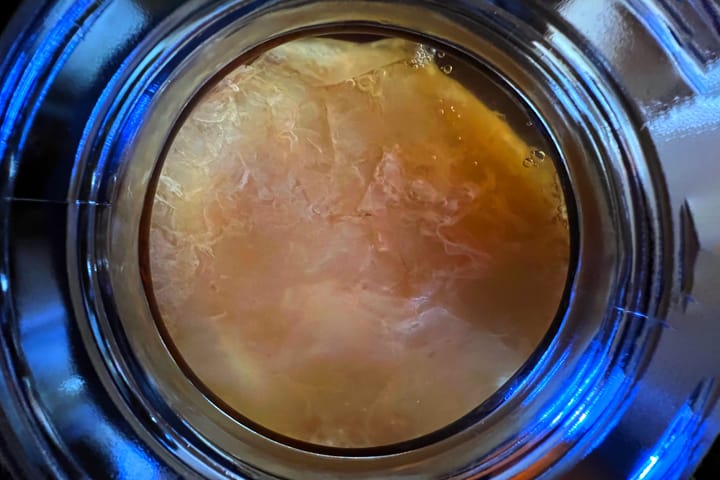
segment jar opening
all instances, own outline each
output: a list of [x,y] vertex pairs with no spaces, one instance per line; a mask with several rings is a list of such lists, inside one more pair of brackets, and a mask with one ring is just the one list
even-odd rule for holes
[[281,436],[321,446],[363,448],[401,443],[428,435],[464,418],[504,385],[528,359],[548,331],[563,298],[569,269],[570,235],[561,174],[550,140],[531,112],[502,80],[455,52],[412,40],[359,32],[334,32],[288,40],[226,70],[192,102],[169,145],[146,216],[148,289],[167,339],[197,385],[221,404],[254,424]]

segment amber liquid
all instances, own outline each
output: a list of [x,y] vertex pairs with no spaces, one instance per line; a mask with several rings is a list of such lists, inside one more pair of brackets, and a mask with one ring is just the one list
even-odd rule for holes
[[544,137],[520,102],[481,70],[456,58],[401,39],[358,44],[329,39],[305,39],[283,44],[227,75],[198,102],[173,141],[159,179],[150,225],[149,257],[155,299],[170,340],[202,385],[245,418],[282,435],[327,446],[370,447],[409,440],[442,428],[476,408],[519,369],[544,336],[560,305],[568,270],[569,238],[563,193]]

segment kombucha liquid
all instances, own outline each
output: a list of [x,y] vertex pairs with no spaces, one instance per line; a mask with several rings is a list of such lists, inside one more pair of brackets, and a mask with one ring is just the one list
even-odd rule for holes
[[370,447],[406,441],[442,428],[473,410],[497,390],[527,360],[552,323],[564,292],[570,251],[565,200],[544,134],[514,95],[474,64],[408,40],[388,39],[360,43],[328,38],[305,38],[280,45],[226,75],[198,101],[173,140],[160,175],[150,221],[149,259],[154,295],[170,339],[199,381],[235,411],[265,428],[302,441],[336,447]]

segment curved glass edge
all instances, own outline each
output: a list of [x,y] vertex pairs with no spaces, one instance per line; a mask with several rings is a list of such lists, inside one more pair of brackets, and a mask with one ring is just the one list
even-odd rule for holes
[[720,219],[717,215],[720,199],[717,188],[720,166],[715,154],[720,143],[720,42],[719,11],[708,2],[679,2],[640,0],[594,2],[564,1],[556,11],[575,29],[579,38],[593,50],[624,94],[646,145],[655,153],[643,176],[651,178],[665,198],[670,260],[672,267],[664,278],[665,293],[659,294],[658,310],[651,312],[645,321],[658,323],[663,326],[656,350],[623,413],[606,435],[595,441],[592,451],[567,472],[567,478],[583,478],[591,472],[602,471],[610,478],[654,479],[689,478],[697,464],[720,432],[720,408],[718,401],[717,341],[720,331],[717,321],[720,305],[716,294],[720,279]]
[[[0,375],[0,445],[13,478],[68,478],[116,476],[133,479],[139,471],[166,478],[188,470],[178,463],[171,467],[134,434],[127,415],[115,402],[101,400],[107,379],[94,370],[76,322],[79,311],[68,288],[73,282],[71,271],[75,269],[66,249],[67,225],[97,206],[68,194],[68,184],[75,167],[75,151],[98,88],[102,86],[116,57],[96,57],[89,63],[82,42],[107,35],[109,24],[119,26],[132,19],[116,15],[122,6],[135,7],[135,2],[62,1],[24,2],[10,29],[3,33],[0,93],[0,222],[0,280],[2,316]],[[163,6],[173,11],[177,6],[167,3]],[[114,45],[122,54],[122,41]]]
[[[632,112],[631,126],[641,134],[642,148],[637,161],[651,151],[649,166],[633,165],[639,183],[649,188],[639,196],[650,202],[659,198],[663,208],[649,216],[665,250],[647,252],[658,278],[651,279],[650,303],[631,308],[618,305],[627,333],[650,326],[657,334],[655,355],[642,359],[642,379],[625,392],[621,408],[601,422],[574,412],[570,398],[556,402],[567,413],[576,447],[551,462],[573,479],[590,472],[607,472],[609,478],[666,478],[687,473],[719,429],[714,345],[717,334],[716,319],[720,307],[712,286],[719,282],[716,175],[707,172],[716,165],[705,153],[717,151],[717,60],[701,61],[693,79],[687,70],[684,35],[664,35],[679,28],[667,2],[596,2],[601,9],[588,13],[588,1],[543,2],[547,17],[538,14],[532,22],[557,16],[570,26],[548,41],[570,53],[563,39],[572,30],[571,44],[587,47],[580,55],[592,54],[625,102],[619,109]],[[2,435],[23,439],[28,462],[50,473],[81,471],[66,448],[73,446],[74,452],[92,438],[129,446],[123,456],[107,457],[116,461],[96,465],[98,473],[112,467],[121,477],[140,472],[163,475],[189,468],[163,455],[172,466],[157,461],[157,452],[177,449],[173,439],[157,440],[151,449],[134,435],[154,423],[152,417],[132,424],[132,408],[120,407],[122,401],[105,402],[99,410],[90,396],[115,383],[111,375],[87,372],[87,357],[77,352],[96,342],[94,333],[85,331],[80,343],[74,317],[87,308],[78,306],[78,291],[70,302],[63,272],[74,269],[83,259],[57,262],[65,247],[55,240],[65,237],[65,222],[109,214],[107,201],[82,192],[68,195],[67,181],[50,185],[33,177],[39,171],[57,171],[69,178],[75,170],[53,166],[48,155],[41,163],[42,153],[78,161],[73,152],[25,149],[23,139],[31,138],[32,130],[53,125],[50,99],[63,92],[51,87],[53,78],[63,78],[74,59],[81,60],[78,29],[93,26],[93,16],[83,17],[83,7],[97,6],[96,2],[56,2],[54,18],[71,19],[60,27],[45,25],[57,35],[46,33],[25,42],[19,51],[35,52],[34,64],[21,55],[5,64],[16,83],[3,83],[3,123],[0,129],[3,176],[3,262],[0,266],[4,328],[3,333],[3,410],[16,420]],[[161,22],[161,14],[138,2],[107,2],[103,8],[126,6],[139,37],[127,36],[130,44]],[[104,111],[89,115],[88,105],[81,105],[65,119],[75,127],[69,138],[73,139],[84,114],[101,120]],[[81,184],[111,192],[113,175]],[[74,437],[74,419],[92,423],[93,430]],[[46,348],[50,340],[66,347],[50,360]],[[93,67],[117,64],[131,56],[119,54]],[[701,37],[712,54],[715,47],[711,31]],[[639,74],[642,65],[656,73],[651,80]],[[610,376],[620,383],[628,379],[622,369]],[[102,437],[102,424],[119,434],[114,437]],[[634,238],[639,246],[646,246],[658,238]],[[95,80],[111,86],[107,70]],[[182,2],[160,2],[169,12]],[[500,1],[486,4],[499,9],[512,8]],[[93,470],[87,458],[81,461],[85,474]],[[66,424],[57,420],[58,411],[69,415]],[[67,412],[97,412],[75,418]],[[78,84],[77,96],[91,91]],[[36,46],[52,37],[45,50]],[[48,362],[65,368],[48,369]],[[119,92],[108,87],[108,97]],[[88,130],[87,138],[93,138],[96,132]],[[73,401],[84,397],[90,404]],[[691,452],[679,457],[672,452]],[[142,63],[142,57],[128,62]],[[51,260],[47,252],[58,254]]]
[[[620,297],[611,299],[611,308],[607,315],[595,311],[590,317],[596,320],[607,319],[596,339],[591,330],[598,327],[593,323],[577,321],[578,313],[571,316],[577,320],[573,323],[574,339],[566,345],[573,348],[573,361],[567,357],[560,361],[562,352],[556,349],[541,362],[536,369],[533,381],[523,385],[526,391],[535,389],[534,402],[521,402],[518,395],[515,399],[515,406],[524,408],[523,416],[513,417],[496,415],[494,420],[483,425],[483,439],[471,429],[452,438],[416,452],[408,452],[393,459],[394,463],[388,457],[372,459],[374,464],[399,471],[398,461],[410,462],[410,458],[445,459],[435,465],[460,476],[476,475],[493,471],[503,471],[508,476],[513,469],[523,469],[534,462],[550,466],[546,453],[550,446],[571,431],[575,440],[591,432],[588,428],[610,413],[618,398],[632,386],[640,359],[652,345],[648,330],[652,327],[640,322],[626,311],[639,311],[647,307],[648,299],[636,289],[640,286],[634,277],[646,275],[646,265],[654,262],[648,258],[647,250],[642,243],[642,239],[647,237],[650,226],[644,224],[645,215],[640,198],[643,193],[639,191],[634,177],[625,179],[625,168],[633,166],[624,164],[620,157],[625,155],[629,158],[643,158],[642,149],[626,139],[627,145],[618,146],[616,151],[607,152],[601,151],[603,143],[611,145],[617,140],[603,132],[597,132],[596,143],[585,145],[601,158],[617,156],[598,172],[601,178],[607,177],[612,184],[603,186],[589,179],[588,192],[606,189],[616,190],[611,194],[612,199],[592,200],[592,193],[586,193],[586,200],[595,205],[595,213],[600,215],[594,219],[588,210],[583,212],[585,222],[589,224],[596,223],[604,216],[617,216],[612,227],[609,223],[599,229],[600,237],[607,240],[608,245],[620,241],[614,248],[623,249],[622,242],[632,244],[629,248],[636,249],[638,258],[627,257],[628,264],[619,266],[623,271],[617,279],[612,279],[617,283],[614,288],[620,288]],[[260,461],[264,452],[259,439],[239,425],[233,428],[235,434],[222,440],[223,435],[216,430],[207,430],[212,438],[227,445],[234,445],[230,450],[239,454],[241,458],[251,461]],[[597,284],[598,272],[585,272],[583,287],[575,290],[573,294],[576,299],[584,298],[582,302],[578,301],[572,306],[578,309],[591,307],[604,312],[609,300],[603,297],[601,302],[597,297],[598,291],[589,285]],[[281,447],[273,447],[274,471],[282,473],[280,459],[301,464],[307,461],[306,455]],[[147,183],[147,170],[139,169],[135,181],[128,183],[137,186],[135,205],[125,216],[125,220],[137,218],[136,212],[141,208],[140,200],[145,199],[144,190]],[[561,90],[573,91],[570,76],[561,63],[550,75],[548,82],[557,84],[554,97],[562,97]],[[614,375],[608,369],[617,359],[612,352],[627,350],[630,341],[641,345],[650,341],[646,348],[637,349],[627,358],[634,359],[620,367]],[[591,117],[600,122],[610,121],[615,125],[628,125],[629,121],[615,118],[607,119],[600,117],[601,113],[587,108],[581,113],[573,114],[578,121],[587,123]],[[164,361],[154,354],[160,349],[148,350],[147,345],[135,343],[136,353],[145,359],[140,362],[146,365],[157,365]],[[339,464],[336,459],[324,459],[327,468],[360,469],[368,473],[362,465],[369,463],[366,459],[361,462],[357,459],[351,462],[345,455],[342,460],[346,465]],[[593,91],[596,97],[567,99],[570,103],[580,101],[586,107],[602,101],[611,101],[612,95],[608,98],[602,97],[602,92]],[[140,157],[147,159],[159,158],[159,146],[144,151],[139,141]],[[113,265],[137,265],[137,259],[132,256],[117,258]],[[166,124],[168,118],[178,118],[177,99],[172,107],[162,115]],[[206,52],[212,60],[202,59],[208,62],[215,62],[219,65],[225,65],[233,57],[231,53],[220,59],[212,58],[212,52]],[[517,454],[521,450],[518,445],[528,448],[532,445],[534,449],[533,454],[520,459]],[[425,35],[436,35],[438,41],[442,41],[446,32],[421,29]],[[130,297],[143,304],[142,292],[124,292]],[[567,371],[554,371],[556,375],[547,375],[554,361]],[[526,430],[534,434],[517,432],[518,422],[527,422]],[[158,128],[149,129],[161,136],[168,130],[157,124],[151,124]],[[216,418],[219,424],[222,420],[217,414],[205,409],[205,420],[210,417]],[[131,221],[132,228],[124,233],[133,238],[137,238],[137,229]],[[164,390],[164,397],[174,398],[178,391]],[[128,319],[137,318],[140,311],[136,310],[134,314],[129,312],[124,317]],[[582,168],[578,168],[573,181],[578,182],[583,180],[580,176]],[[608,110],[622,112],[622,107],[603,105]],[[172,80],[176,91],[182,81],[178,76]],[[126,326],[131,330],[143,328],[139,323]],[[625,341],[613,344],[610,339],[627,337]],[[189,95],[196,87],[186,86],[185,97]],[[477,466],[478,458],[486,458],[482,468]],[[456,25],[469,22],[456,18],[452,18]],[[610,205],[614,205],[615,213],[603,211]],[[474,465],[471,470],[464,470],[463,463]],[[471,54],[475,47],[464,45],[466,51]],[[178,402],[177,409],[182,415],[183,402]],[[269,37],[267,31],[258,37],[263,40]],[[553,58],[552,51],[542,51],[549,58]],[[186,76],[202,74],[193,69]],[[585,157],[583,150],[574,152],[580,157]],[[253,38],[253,34],[243,29],[243,34]],[[544,442],[539,442],[537,436],[541,431]],[[347,18],[350,13],[346,10],[340,18]],[[601,245],[595,244],[595,250],[604,250]],[[473,446],[467,443],[469,438],[474,438]],[[166,364],[165,374],[173,367]],[[249,48],[253,43],[245,43],[243,48]],[[639,231],[643,238],[633,238]],[[425,461],[422,466],[428,469],[429,462]],[[433,470],[434,474],[445,474],[445,472]],[[239,443],[234,439],[234,435],[243,440]],[[394,17],[399,26],[404,22]],[[417,468],[406,473],[419,473]],[[498,68],[512,66],[509,62]],[[557,396],[558,389],[563,391],[563,395]],[[587,255],[593,248],[585,248]],[[149,319],[145,313],[138,316]],[[538,373],[544,369],[545,377]],[[614,241],[611,235],[619,235]],[[134,302],[123,302],[124,306]],[[568,378],[575,379],[568,384]],[[155,373],[163,373],[156,368]],[[333,17],[326,17],[327,22]],[[591,74],[586,71],[586,78]],[[196,417],[196,422],[203,421]],[[552,398],[550,392],[556,393]],[[586,207],[585,201],[580,203]]]

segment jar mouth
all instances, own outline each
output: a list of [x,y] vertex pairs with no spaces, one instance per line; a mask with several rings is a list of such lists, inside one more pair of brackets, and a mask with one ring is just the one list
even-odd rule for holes
[[[569,301],[578,245],[578,231],[572,189],[561,156],[530,104],[526,105],[510,84],[478,60],[414,34],[378,28],[320,27],[281,37],[259,46],[211,76],[187,104],[171,132],[150,181],[142,214],[139,252],[145,292],[159,333],[172,357],[199,391],[228,415],[259,434],[303,450],[331,455],[378,456],[413,450],[443,440],[479,422],[503,406],[532,371],[557,332]],[[277,113],[264,117],[257,111],[237,112],[254,99],[274,94],[274,102],[282,102],[281,91],[300,86],[320,95],[326,112],[348,107],[345,99],[360,91],[354,102],[363,102],[365,93],[373,98],[366,111],[379,104],[383,115],[323,118],[323,128],[335,128],[330,122],[347,122],[342,127],[364,136],[361,141],[394,148],[352,188],[363,190],[366,201],[374,186],[391,182],[394,189],[412,188],[412,182],[421,182],[444,200],[438,203],[409,194],[405,203],[388,207],[389,197],[378,198],[358,215],[355,207],[357,192],[347,188],[329,204],[311,204],[305,189],[300,196],[282,189],[290,174],[300,189],[303,181],[317,189],[333,182],[331,173],[316,171],[316,163],[327,161],[321,135],[308,143],[312,148],[276,167],[268,164],[302,148],[303,132],[317,132],[314,116],[288,136],[288,144],[269,146],[270,138],[259,144],[250,140],[225,140],[229,137],[247,139],[257,130],[279,129],[290,120]],[[509,219],[513,215],[531,223],[532,239],[508,236],[494,240],[494,250],[474,253],[471,245],[453,243],[453,248],[472,252],[462,259],[508,258],[495,261],[497,267],[457,261],[458,252],[438,256],[449,249],[444,238],[431,238],[432,243],[413,245],[413,232],[425,225],[432,214],[447,216],[438,220],[452,226],[468,216],[489,215],[487,205],[512,203],[514,197],[534,188],[538,190],[510,209],[506,220],[486,221],[487,225],[454,233],[482,238],[483,232],[516,229]],[[407,125],[414,132],[403,141],[404,127],[389,135],[394,121],[386,119],[394,110],[407,109],[412,99],[398,105],[403,92],[385,93],[381,91],[419,75],[427,67],[424,84],[409,83],[413,89],[437,85],[430,108],[416,110],[415,116],[432,118],[433,127]],[[384,325],[396,322],[387,352],[383,348],[381,330],[374,329],[360,349],[356,347],[364,338],[358,329],[352,338],[330,327],[335,322],[373,323],[382,315]],[[479,304],[451,300],[459,291],[472,292],[473,298],[508,276],[505,272],[519,272],[509,281],[524,300],[522,306],[510,300],[506,292],[499,290]],[[341,146],[343,130],[332,133],[332,169],[338,179],[347,176],[351,164],[367,161]],[[432,294],[444,300],[422,301],[423,308],[418,310],[418,298],[428,298],[427,291],[419,297],[391,286],[400,281],[407,285],[437,285],[437,278],[448,269],[464,269]],[[415,144],[420,137],[425,147],[412,150],[412,158],[425,154],[434,160],[426,164],[397,164],[403,170],[399,177],[389,178],[380,166],[404,155],[405,143]],[[294,337],[310,338],[310,343],[293,346],[292,339],[277,330],[268,340],[268,329],[258,331],[257,322],[273,323],[266,313],[293,318]],[[221,270],[245,252],[250,260],[266,255],[264,266],[255,271],[251,284],[265,285],[258,290],[233,275],[247,276],[249,262],[231,271]],[[343,432],[343,439],[314,437],[306,427],[286,427],[294,420],[298,426],[325,420],[332,417],[332,428]],[[299,257],[283,257],[282,264],[272,265],[277,250],[288,244],[307,249],[293,279],[281,284]],[[480,330],[488,320],[468,314],[453,315],[449,309],[487,308],[505,320],[488,330]],[[258,241],[237,219],[253,214],[255,208],[259,217],[252,228],[262,231],[272,216],[288,210]],[[439,322],[432,335],[441,340],[397,333],[411,319],[413,324]],[[467,191],[486,196],[471,199],[463,214],[443,212],[459,191]],[[430,133],[464,117],[478,123],[453,132],[452,144]],[[379,441],[356,440],[373,437],[366,432],[384,432],[384,425],[394,421],[392,415],[403,415],[422,427],[395,427],[385,436],[374,435]],[[387,390],[396,392],[385,411],[388,417],[367,413],[367,405]],[[336,244],[344,266],[330,268],[323,274],[306,274],[320,264],[328,264],[328,250]],[[471,400],[445,414],[436,413],[452,390],[457,397],[475,392]],[[449,183],[430,173],[450,155],[462,155],[447,165],[457,178]],[[236,307],[238,297],[254,303],[274,286],[280,293],[261,308]],[[402,273],[387,260],[401,244],[404,270],[417,272],[414,278]],[[358,252],[368,246],[373,267],[363,271],[368,259],[355,266],[349,244]],[[497,149],[480,128],[502,132],[509,146]],[[398,245],[380,251],[375,241],[358,241],[358,230],[366,239],[379,234]],[[205,135],[215,135],[206,152],[185,153]],[[269,188],[282,187],[271,202],[261,199],[260,176]],[[410,388],[405,380],[414,376],[435,379],[423,388]],[[294,78],[278,74],[277,57],[292,65]],[[444,376],[466,370],[461,383],[443,386]],[[561,246],[528,255],[522,254],[551,240]],[[247,200],[228,214],[237,198],[237,183],[238,179]],[[239,228],[223,251],[223,236],[231,223]],[[197,253],[197,245],[186,240],[193,237],[203,242],[211,238],[209,250]],[[296,397],[297,379],[305,375],[312,383]],[[374,393],[378,380],[389,374],[396,380]],[[254,119],[244,131],[229,115]],[[484,375],[497,377],[495,386],[478,388]],[[272,367],[283,350],[293,362]],[[321,211],[343,205],[346,211],[324,216]],[[431,364],[417,357],[430,348],[434,359]],[[313,87],[320,74],[328,76],[328,86]],[[465,362],[435,367],[454,360],[462,348]],[[480,191],[491,180],[494,185],[495,197]],[[204,294],[184,294],[189,281]],[[288,105],[277,107],[278,112],[291,108],[298,99],[288,95]],[[377,91],[369,92],[359,83],[367,77]],[[422,177],[405,177],[411,169],[423,167]],[[345,280],[356,271],[364,272],[365,280]],[[381,132],[361,126],[388,122]],[[364,54],[380,58],[361,68]],[[385,355],[378,370],[373,370],[372,358]],[[279,372],[292,380],[266,382]],[[215,157],[212,164],[193,170],[193,165]],[[273,251],[243,245],[275,244]],[[457,137],[470,145],[457,154]],[[542,271],[556,269],[562,277],[547,277]],[[405,347],[409,353],[397,354],[399,335]],[[402,399],[412,396],[412,409],[402,407]],[[334,386],[352,378],[342,394]],[[289,421],[279,422],[284,408],[291,412]],[[287,225],[302,219],[306,225],[288,229]],[[189,257],[194,261],[180,266],[175,259]],[[230,143],[224,153],[217,153],[216,145]],[[272,308],[284,302],[292,304],[280,312]],[[477,365],[495,362],[493,369],[477,369]],[[438,236],[439,227],[428,228],[429,237]],[[269,231],[283,232],[280,237],[270,241]],[[347,237],[337,237],[346,225],[351,229]],[[308,355],[307,368],[298,368],[304,355]],[[365,394],[366,403],[348,407]],[[249,83],[266,72],[270,79]],[[500,160],[481,154],[489,148]],[[319,348],[324,352],[319,357],[307,353]],[[312,97],[302,97],[303,105],[312,105]],[[343,89],[334,95],[326,93],[328,88]],[[253,62],[274,56],[259,67]],[[362,377],[365,369],[377,372],[372,376]],[[196,192],[193,201],[181,191]],[[313,57],[315,49],[323,52],[323,58]],[[410,230],[397,226],[412,221]],[[308,323],[304,329],[297,327],[298,320]],[[264,161],[252,164],[250,159],[264,157]],[[199,282],[192,279],[201,275],[210,275]],[[252,343],[254,350],[239,354]],[[348,69],[338,77],[333,70]],[[413,248],[424,248],[413,258]],[[386,78],[379,80],[371,75],[380,73]],[[482,175],[478,158],[485,162]],[[458,345],[444,348],[443,341]],[[362,429],[353,419],[362,418]],[[224,204],[217,197],[226,193]],[[170,225],[179,230],[168,234]],[[184,230],[176,225],[194,225]],[[272,81],[283,83],[266,88]],[[313,61],[328,64],[320,68]],[[243,152],[239,161],[234,152]],[[468,101],[481,102],[467,107]],[[426,260],[438,257],[436,264]],[[189,279],[181,285],[176,279]],[[475,167],[460,167],[463,162]],[[183,211],[198,212],[183,216]],[[312,411],[303,418],[304,409]]]
[[[479,476],[518,471],[545,471],[562,453],[557,444],[570,451],[588,426],[610,415],[611,405],[626,394],[655,338],[652,329],[627,313],[649,309],[645,291],[655,259],[642,241],[660,241],[648,221],[662,217],[646,210],[660,208],[642,195],[653,197],[651,175],[639,178],[637,163],[646,158],[634,125],[609,81],[555,29],[479,4],[470,16],[452,7],[433,8],[383,2],[313,2],[263,5],[252,11],[235,5],[184,11],[167,21],[162,48],[143,43],[150,59],[118,74],[118,100],[109,101],[88,134],[102,136],[78,155],[92,159],[73,176],[73,191],[85,200],[74,207],[72,253],[84,291],[77,294],[91,312],[87,336],[102,348],[102,363],[126,400],[147,414],[148,421],[136,426],[156,441],[164,456],[210,475],[224,475],[229,470],[273,478],[324,476],[368,478],[388,471],[432,477]],[[175,128],[190,111],[188,104],[225,69],[289,38],[339,30],[370,30],[393,36],[417,38],[481,66],[514,95],[546,134],[566,201],[571,250],[569,272],[554,323],[530,357],[500,389],[462,418],[417,439],[378,447],[346,449],[320,445],[279,434],[236,413],[195,376],[165,329],[153,292],[151,274],[141,266],[149,262],[149,210]]]
[[[0,306],[2,322],[0,333],[0,463],[18,477],[279,478],[522,478],[535,477],[686,478],[718,432],[716,351],[718,299],[715,294],[720,265],[716,177],[705,156],[720,140],[717,114],[718,38],[711,11],[698,2],[683,3],[621,0],[555,2],[344,0],[162,0],[60,1],[24,2],[0,37],[0,191]],[[406,444],[347,450],[300,443],[236,415],[191,378],[153,306],[152,272],[143,267],[151,243],[143,222],[172,132],[201,90],[236,59],[307,32],[350,28],[417,37],[484,67],[530,109],[554,146],[547,149],[565,176],[573,249],[570,276],[554,325],[528,363],[491,398],[458,423]]]

